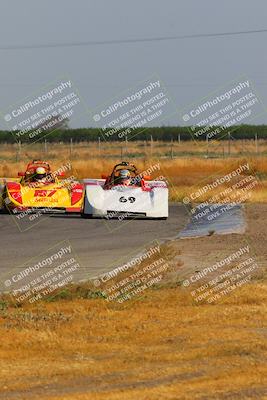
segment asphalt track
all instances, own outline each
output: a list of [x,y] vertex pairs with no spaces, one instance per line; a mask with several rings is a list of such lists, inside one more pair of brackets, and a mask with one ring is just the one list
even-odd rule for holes
[[187,223],[189,216],[183,204],[171,204],[169,208],[169,217],[166,221],[162,220],[127,220],[121,221],[115,220],[95,219],[89,220],[83,219],[78,215],[47,215],[38,218],[34,226],[17,221],[14,216],[1,214],[0,219],[1,238],[0,255],[0,273],[1,281],[14,270],[23,268],[23,264],[28,262],[32,259],[36,260],[44,258],[47,254],[55,252],[59,247],[61,242],[69,243],[82,268],[84,279],[89,278],[111,270],[116,266],[120,264],[120,260],[126,260],[153,241],[177,236]]

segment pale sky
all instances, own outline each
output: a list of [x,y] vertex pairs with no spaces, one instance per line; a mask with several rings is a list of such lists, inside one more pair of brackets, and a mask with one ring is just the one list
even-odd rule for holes
[[[267,55],[265,50],[267,37],[267,32],[258,34],[165,41],[85,46],[14,50],[0,50],[1,60],[0,84],[1,88],[0,109],[4,110],[62,75],[67,74],[76,85],[87,106],[92,109],[123,91],[156,73],[166,85],[178,109],[182,108],[242,75],[246,75],[254,84],[263,103],[267,104],[267,81],[266,77]],[[263,0],[200,0],[133,0],[48,0],[44,1],[28,0],[10,0],[1,4],[0,27],[0,46],[47,44],[71,42],[146,38],[151,37],[266,29],[267,2]],[[89,126],[91,123],[85,115],[76,126]],[[267,115],[263,114],[254,121],[260,123],[267,123]],[[174,125],[178,122],[173,116],[166,123]],[[2,120],[0,128],[5,128]]]

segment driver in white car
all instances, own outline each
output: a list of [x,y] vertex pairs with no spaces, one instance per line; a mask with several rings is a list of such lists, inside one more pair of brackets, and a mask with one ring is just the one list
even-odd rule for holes
[[131,175],[129,170],[124,169],[119,171],[119,175],[117,179],[116,180],[116,184],[125,185],[123,186],[128,186],[132,184],[132,182]]

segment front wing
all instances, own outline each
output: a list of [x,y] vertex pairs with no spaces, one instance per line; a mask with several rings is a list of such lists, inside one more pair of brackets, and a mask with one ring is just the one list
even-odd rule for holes
[[77,189],[71,192],[67,189],[56,184],[32,188],[25,186],[19,185],[19,183],[11,182],[7,182],[4,191],[4,200],[5,206],[9,211],[18,212],[30,209],[35,210],[42,210],[46,212],[55,210],[69,212],[80,212],[83,204],[83,190],[81,185],[78,185]]
[[103,187],[105,180],[89,180],[85,182],[85,193],[84,208],[83,212],[84,216],[103,216],[111,218],[115,218],[123,215],[126,217],[161,218],[168,218],[168,189],[165,183],[160,181],[150,181],[150,186],[149,190],[144,190],[140,187],[131,187],[114,186],[113,188],[106,190]]

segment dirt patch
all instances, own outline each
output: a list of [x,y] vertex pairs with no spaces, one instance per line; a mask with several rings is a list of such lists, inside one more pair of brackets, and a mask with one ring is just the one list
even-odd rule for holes
[[[245,207],[245,219],[247,226],[246,230],[244,234],[214,235],[176,240],[169,242],[168,246],[177,254],[175,258],[177,267],[176,274],[181,281],[187,276],[202,270],[206,267],[215,263],[223,259],[234,252],[238,249],[247,244],[250,246],[251,252],[255,258],[259,267],[257,275],[261,276],[265,274],[267,269],[267,249],[266,245],[267,229],[267,204],[247,204]],[[174,274],[171,279],[175,279]]]

